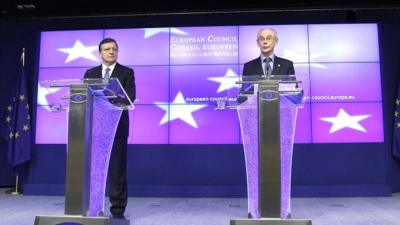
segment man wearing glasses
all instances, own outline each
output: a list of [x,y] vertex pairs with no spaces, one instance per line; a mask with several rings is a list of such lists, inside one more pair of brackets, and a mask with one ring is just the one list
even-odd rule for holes
[[[274,54],[274,49],[278,42],[278,38],[277,33],[274,29],[270,28],[263,28],[258,31],[257,36],[257,44],[260,50],[260,56],[257,58],[245,63],[243,69],[243,81],[247,78],[244,76],[260,76],[260,78],[267,77],[273,75],[295,75],[294,65],[292,61],[279,57]],[[247,84],[241,86],[241,93],[251,94],[254,92],[253,85]],[[244,99],[238,99],[241,102],[246,100]]]
[[274,54],[274,49],[278,42],[278,38],[277,33],[274,29],[270,28],[264,28],[259,30],[257,34],[257,44],[260,50],[260,57],[259,57],[244,64],[243,75],[266,75],[264,76],[273,75],[294,75],[295,73],[293,63],[292,61],[279,57]]

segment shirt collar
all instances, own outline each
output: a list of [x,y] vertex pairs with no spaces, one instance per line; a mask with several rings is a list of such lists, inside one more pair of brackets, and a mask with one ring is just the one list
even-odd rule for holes
[[[264,55],[260,55],[261,60],[262,64],[266,58]],[[271,56],[268,56],[271,58],[271,62],[274,62],[274,57],[275,57],[273,53]]]
[[107,65],[102,64],[102,73],[104,74],[105,73],[105,69],[108,68],[110,68],[110,75],[111,75],[116,65],[116,61],[115,63],[109,66],[105,66]]

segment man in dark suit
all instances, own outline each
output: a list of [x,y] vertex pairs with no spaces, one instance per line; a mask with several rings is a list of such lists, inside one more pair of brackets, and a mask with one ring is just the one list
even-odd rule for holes
[[[262,76],[275,75],[294,75],[295,73],[293,63],[292,61],[279,57],[274,54],[274,48],[278,42],[278,38],[277,33],[274,29],[270,28],[264,28],[259,30],[257,34],[257,44],[259,48],[261,53],[259,57],[248,62],[244,64],[243,71],[243,81],[247,78],[244,76],[260,76],[260,79]],[[242,85],[241,92],[244,93],[253,93],[253,85]]]
[[[110,210],[111,213],[114,218],[125,219],[124,213],[126,208],[128,195],[127,190],[127,139],[129,135],[129,116],[128,111],[124,110],[122,113],[115,136],[110,159],[108,174],[109,196],[111,205]],[[135,81],[133,69],[124,66],[117,63],[118,55],[118,46],[116,41],[111,38],[104,38],[99,45],[99,54],[103,64],[86,71],[84,78],[117,78],[132,102],[135,100]]]

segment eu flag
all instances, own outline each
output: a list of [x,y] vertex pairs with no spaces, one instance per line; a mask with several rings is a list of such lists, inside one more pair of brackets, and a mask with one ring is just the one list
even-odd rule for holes
[[395,110],[394,115],[395,117],[394,122],[393,145],[393,155],[399,157],[400,157],[400,85],[399,83],[398,93],[397,97],[395,101]]
[[24,51],[21,57],[21,62],[18,70],[16,86],[14,87],[9,103],[6,107],[6,115],[2,129],[3,136],[8,143],[7,158],[15,173],[18,169],[18,166],[30,160],[31,158],[31,125],[30,108],[28,102],[27,84],[25,75],[24,60]]

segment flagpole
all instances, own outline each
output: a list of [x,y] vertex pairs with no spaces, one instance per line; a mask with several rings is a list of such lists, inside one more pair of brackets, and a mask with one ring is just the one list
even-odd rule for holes
[[14,174],[16,175],[15,187],[6,191],[5,193],[8,194],[14,195],[18,195],[23,194],[18,190],[19,180],[19,176],[18,174]]
[[15,188],[13,192],[11,192],[11,195],[20,195],[21,193],[20,191],[19,193],[18,186],[19,180],[19,176],[20,175],[16,174],[16,179]]
[[22,48],[22,52],[21,59],[22,65],[24,68],[25,58],[25,48]]
[[[11,192],[11,195],[20,195],[21,193],[21,191],[20,193],[18,189],[19,181],[19,175],[18,173],[14,174],[16,175],[15,188],[13,192]],[[25,59],[25,48],[22,48],[21,61],[23,67],[24,67]]]
[[[18,188],[19,182],[19,174],[17,173],[16,172],[15,187],[12,189],[5,192],[8,193],[12,195],[19,195],[23,193],[19,192]],[[25,48],[22,48],[21,61],[22,66],[24,67],[25,59]]]

